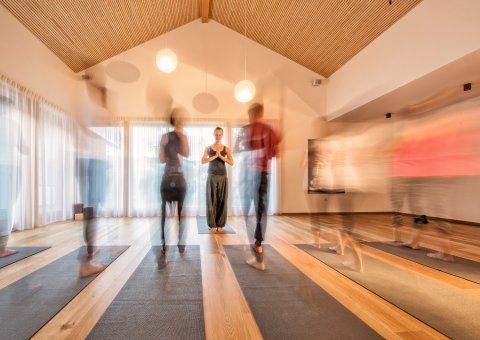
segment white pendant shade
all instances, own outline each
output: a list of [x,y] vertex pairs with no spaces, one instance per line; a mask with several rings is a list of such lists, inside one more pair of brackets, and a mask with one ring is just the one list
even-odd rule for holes
[[250,101],[254,97],[256,89],[254,84],[251,81],[247,80],[243,80],[239,82],[238,82],[236,86],[235,85],[234,94],[236,99],[240,102],[245,103]]
[[170,73],[174,71],[176,69],[177,65],[177,58],[175,53],[171,50],[167,48],[164,48],[157,53],[156,58],[156,64],[159,69],[163,72],[166,73]]

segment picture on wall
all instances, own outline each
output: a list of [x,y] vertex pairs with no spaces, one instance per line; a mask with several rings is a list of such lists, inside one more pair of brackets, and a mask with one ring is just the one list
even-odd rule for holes
[[343,179],[342,154],[341,149],[338,145],[335,140],[319,139],[308,139],[308,192],[311,193],[337,194],[341,193],[345,193],[344,183]]

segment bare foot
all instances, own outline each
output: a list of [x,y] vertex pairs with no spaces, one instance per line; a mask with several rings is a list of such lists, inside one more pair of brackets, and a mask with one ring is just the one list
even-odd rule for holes
[[79,275],[80,278],[87,277],[101,272],[106,269],[106,265],[100,264],[94,264],[87,262],[82,262],[80,266]]
[[0,250],[0,258],[6,257],[14,254],[18,253],[18,251],[10,249],[2,249],[4,250]]
[[168,261],[164,253],[157,258],[157,267],[159,270],[163,269],[168,265]]
[[256,269],[263,271],[265,270],[265,265],[264,261],[260,261],[260,262],[254,257],[253,257],[245,262],[247,262],[247,264]]
[[401,244],[402,246],[410,248],[416,250],[421,248],[417,245],[419,244],[415,244],[408,242],[403,242],[405,243]]
[[223,232],[223,228],[222,227],[218,227],[217,230],[218,232],[222,233]]
[[454,260],[453,256],[451,255],[439,252],[430,252],[432,253],[427,253],[427,256],[431,258],[437,259],[448,262],[453,262]]
[[340,254],[340,246],[338,245],[333,245],[335,246],[330,246],[327,248],[331,251],[333,251],[337,253],[338,254]]

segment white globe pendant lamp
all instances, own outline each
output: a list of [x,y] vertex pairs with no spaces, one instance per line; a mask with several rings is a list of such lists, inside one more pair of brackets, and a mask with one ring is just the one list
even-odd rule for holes
[[249,102],[254,97],[256,90],[255,85],[250,81],[246,79],[237,83],[234,89],[234,93],[235,97],[239,102],[244,103]]
[[159,69],[163,72],[166,73],[170,73],[174,71],[176,69],[177,65],[177,57],[175,53],[170,49],[166,48],[164,48],[157,53],[156,58],[156,64]]

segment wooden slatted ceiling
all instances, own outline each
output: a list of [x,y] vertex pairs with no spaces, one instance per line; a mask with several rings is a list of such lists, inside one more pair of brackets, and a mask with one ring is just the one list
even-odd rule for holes
[[2,4],[55,54],[76,73],[129,49],[198,18],[200,0],[178,0],[172,1],[158,0],[2,0]]
[[[210,18],[242,34],[246,31],[247,37],[327,78],[418,4],[422,0],[392,0],[391,6],[388,0],[210,0]],[[61,0],[0,0],[5,7],[67,65],[74,71],[78,72],[200,17],[202,8],[202,0],[83,0],[79,1]]]
[[245,12],[246,14],[246,33],[247,37],[308,68],[322,75],[328,77],[364,48],[420,2],[422,0],[392,0],[392,5],[386,0],[299,0],[295,1],[287,0],[246,0],[242,1],[220,0],[214,0],[211,6],[212,19],[217,21],[230,28],[243,34],[245,30]]

